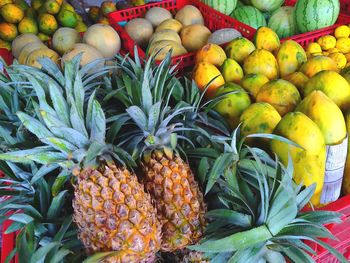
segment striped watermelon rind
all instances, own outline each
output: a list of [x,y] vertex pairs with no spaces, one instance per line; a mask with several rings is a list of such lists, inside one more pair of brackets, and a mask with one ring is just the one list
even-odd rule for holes
[[267,25],[266,20],[262,13],[259,10],[252,6],[243,6],[237,8],[232,12],[231,16],[237,20],[250,26],[256,29],[262,26],[266,26]]
[[340,9],[340,5],[339,0],[298,0],[295,9],[295,17],[297,28],[300,33],[303,33],[319,29],[333,25],[336,21],[338,17]]
[[251,0],[251,4],[262,12],[272,12],[276,10],[281,7],[284,2],[284,0]]
[[237,0],[203,0],[204,3],[208,5],[222,13],[227,14],[225,15],[230,15],[236,7],[237,5]]
[[272,30],[276,32],[280,39],[292,36],[296,34],[297,34],[297,28],[294,14],[295,8],[295,7],[288,6],[284,6],[276,10],[271,16],[269,20],[268,25]]

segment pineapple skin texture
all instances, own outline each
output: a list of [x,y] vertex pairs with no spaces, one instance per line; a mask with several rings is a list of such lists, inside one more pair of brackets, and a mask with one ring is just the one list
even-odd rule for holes
[[147,192],[150,193],[156,207],[159,221],[163,223],[162,230],[162,251],[171,252],[184,248],[189,245],[196,243],[201,237],[204,231],[206,224],[204,216],[206,211],[206,206],[204,202],[203,197],[198,184],[195,180],[194,176],[188,165],[177,154],[173,154],[173,158],[169,158],[164,152],[158,151],[154,151],[151,156],[150,161],[141,163],[144,173],[144,182]]
[[75,197],[73,201],[74,214],[73,218],[79,229],[79,238],[84,245],[88,253],[108,251],[119,251],[118,255],[114,255],[104,259],[103,263],[130,263],[147,262],[151,260],[160,248],[161,240],[161,225],[157,219],[155,208],[152,205],[150,196],[144,190],[143,185],[138,182],[136,175],[132,174],[125,168],[118,168],[113,164],[105,164],[96,169],[84,170],[79,173],[78,177],[78,181],[75,187]]

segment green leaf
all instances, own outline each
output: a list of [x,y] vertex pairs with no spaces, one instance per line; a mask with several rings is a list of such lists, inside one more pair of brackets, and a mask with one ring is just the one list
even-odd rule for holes
[[14,214],[9,217],[9,219],[14,221],[17,222],[25,224],[28,224],[32,222],[33,220],[34,222],[34,218],[28,215],[21,213],[17,213],[19,214]]
[[56,252],[52,258],[51,258],[49,262],[52,263],[58,263],[62,262],[63,259],[68,255],[72,253],[71,251],[67,249],[62,248],[57,252]]
[[14,222],[6,229],[5,234],[9,234],[17,231],[25,227],[25,224],[18,222]]
[[42,219],[42,216],[39,211],[35,209],[32,205],[26,204],[9,204],[4,207],[3,208],[3,209],[7,209],[22,210],[24,211],[30,216],[37,219]]
[[343,255],[331,246],[325,242],[324,242],[320,240],[316,239],[315,241],[323,247],[325,248],[332,254],[342,263],[347,263],[348,261]]
[[60,192],[58,195],[53,198],[51,204],[47,213],[47,218],[49,219],[53,219],[57,217],[60,213],[62,208],[64,205],[64,199],[68,192],[67,190]]
[[37,153],[26,156],[31,160],[38,163],[45,165],[58,163],[62,161],[67,159],[67,155],[63,154],[64,153],[52,152],[40,152],[42,153]]
[[91,132],[92,118],[93,105],[95,100],[95,96],[96,90],[94,90],[90,96],[88,102],[88,104],[86,112],[85,124],[89,132]]
[[235,225],[243,227],[247,227],[251,226],[252,221],[252,217],[249,215],[226,209],[215,209],[206,213],[206,217],[211,218],[209,219],[219,220]]
[[71,172],[67,171],[68,170],[64,170],[60,172],[60,173],[56,178],[51,188],[51,191],[53,196],[57,196],[66,182],[70,179],[71,175]]
[[82,149],[86,147],[90,143],[87,137],[82,133],[80,133],[80,132],[70,128],[53,128],[53,132],[56,133],[56,132],[60,132],[62,136],[62,138],[71,143],[75,145],[80,149]]
[[259,262],[263,257],[263,255],[261,253],[261,252],[264,248],[265,243],[262,243],[246,249],[242,250],[238,250],[231,258],[227,263],[252,263]]
[[159,120],[160,112],[161,103],[159,102],[155,103],[157,104],[152,105],[149,111],[148,126],[149,131],[153,134],[154,134],[156,130],[156,126]]
[[234,160],[233,161],[233,157],[232,153],[222,153],[219,158],[215,161],[213,166],[209,173],[208,178],[208,182],[206,187],[205,194],[207,194],[212,188],[220,176],[223,174],[224,170],[228,169]]
[[127,109],[126,110],[130,117],[133,119],[137,126],[139,126],[140,129],[146,131],[147,129],[147,120],[146,116],[142,110],[138,107],[136,106],[132,106]]
[[17,253],[17,248],[15,247],[8,255],[5,260],[4,263],[9,263],[13,261],[11,261]]
[[40,122],[34,118],[23,112],[18,112],[17,115],[25,127],[32,133],[37,136],[40,140],[47,137],[53,137],[53,134]]
[[39,170],[34,174],[30,181],[32,185],[33,184],[37,182],[37,180],[38,180],[44,176],[49,174],[55,170],[59,167],[59,165],[53,164],[54,165],[45,166],[41,166]]
[[316,188],[316,184],[314,183],[306,188],[297,195],[296,200],[298,208],[298,212],[299,211],[305,207],[310,200],[313,195]]
[[283,252],[292,262],[296,263],[303,262],[308,263],[312,263],[316,262],[312,259],[312,257],[302,250],[294,247],[288,247],[283,250]]
[[77,108],[75,104],[72,104],[70,110],[70,121],[72,125],[73,129],[77,130],[78,131],[86,136],[88,135],[87,132],[84,121],[83,116],[80,115]]
[[42,141],[47,144],[51,146],[55,149],[65,153],[68,154],[70,154],[79,148],[67,141],[66,140],[55,137],[48,137],[42,140]]
[[103,252],[97,253],[89,257],[82,262],[85,263],[98,263],[102,261],[104,259],[108,257],[116,256],[119,252],[112,251],[114,252]]
[[90,139],[91,141],[95,141],[101,143],[105,143],[106,129],[106,122],[105,115],[102,109],[100,104],[96,100],[93,102],[93,106],[91,120],[91,130]]
[[56,85],[50,82],[49,83],[49,90],[52,103],[54,108],[57,113],[57,117],[64,123],[68,126],[70,126],[69,109],[68,105],[61,92],[57,87]]
[[343,215],[343,214],[335,212],[329,211],[312,211],[308,212],[300,213],[298,216],[298,218],[306,220],[316,224],[321,224],[323,225],[333,223],[340,223],[342,222],[341,218]]
[[81,75],[78,71],[75,76],[74,86],[73,87],[75,103],[76,108],[79,115],[80,116],[83,118],[84,118],[83,110],[84,108],[84,103],[85,93],[81,77]]
[[207,157],[203,157],[200,161],[198,166],[198,170],[197,175],[199,181],[202,186],[206,180],[207,174],[209,170],[210,166],[209,167],[209,162]]
[[95,164],[98,156],[100,156],[102,153],[106,148],[106,146],[97,142],[93,142],[90,146],[86,154],[84,161],[84,166],[86,167],[91,164]]
[[30,263],[36,263],[40,262],[44,259],[45,259],[48,253],[55,247],[59,245],[60,244],[56,242],[52,242],[43,247],[41,247],[32,255],[30,259]]

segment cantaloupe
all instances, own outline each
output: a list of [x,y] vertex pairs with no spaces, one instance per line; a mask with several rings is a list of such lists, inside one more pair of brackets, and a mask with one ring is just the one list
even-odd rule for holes
[[195,51],[201,48],[207,43],[208,39],[211,34],[210,30],[206,27],[202,25],[194,24],[195,25],[190,25],[185,27],[182,29],[180,34],[183,46],[189,51]]
[[38,49],[32,52],[31,52],[26,61],[26,64],[37,68],[41,68],[42,66],[39,62],[38,60],[41,58],[46,57],[50,58],[53,62],[58,63],[59,55],[54,51],[50,49],[46,48],[41,48],[43,49]]
[[12,43],[12,53],[14,57],[18,59],[19,54],[21,50],[26,44],[36,42],[41,42],[39,38],[35,35],[31,33],[24,33],[15,38]]
[[192,5],[186,5],[178,11],[175,17],[175,19],[181,22],[183,26],[189,26],[187,25],[197,24],[204,25],[204,19],[199,9]]
[[146,47],[153,33],[153,27],[151,23],[147,19],[141,18],[136,18],[131,20],[126,24],[125,29],[126,31],[129,35],[136,43],[138,45],[142,47]]
[[53,49],[57,51],[61,55],[72,49],[75,44],[81,42],[81,37],[79,33],[74,29],[66,27],[62,27],[57,30],[54,34],[52,39],[52,43]]
[[[74,45],[73,49],[67,53],[62,57],[62,66],[64,61],[70,60],[79,54],[82,53],[81,62],[80,60],[80,65],[83,66],[95,60],[104,58],[103,57],[103,55],[95,48],[89,45],[79,43]],[[104,62],[101,62],[101,66],[103,66]]]
[[145,15],[145,19],[149,20],[152,23],[153,27],[157,27],[159,25],[164,21],[172,18],[172,14],[167,9],[160,7],[154,7],[150,9],[149,9]]
[[156,60],[163,60],[169,51],[172,50],[172,57],[185,54],[187,53],[187,51],[182,45],[177,42],[170,40],[162,40],[164,41],[153,42],[149,49],[149,54],[153,54],[157,53]]
[[111,26],[102,24],[94,24],[88,28],[84,35],[83,39],[84,43],[94,47],[106,58],[112,57],[118,53],[121,47],[121,42],[120,38],[118,34]]
[[26,61],[29,54],[35,50],[42,48],[48,48],[41,42],[31,42],[27,44],[20,50],[18,58],[18,62],[21,64],[26,64]]

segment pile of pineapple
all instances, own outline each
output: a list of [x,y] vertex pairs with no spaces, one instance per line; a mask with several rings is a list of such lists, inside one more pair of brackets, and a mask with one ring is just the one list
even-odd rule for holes
[[[6,176],[0,180],[0,195],[10,197],[0,205],[2,220],[9,219],[13,221],[6,232],[18,232],[16,248],[9,258],[17,254],[20,262],[129,262],[264,262],[285,262],[286,258],[293,262],[312,262],[312,248],[300,241],[309,239],[327,248],[343,262],[347,262],[344,257],[319,239],[321,237],[334,237],[322,224],[340,222],[340,214],[327,211],[301,211],[308,203],[315,189],[315,185],[306,188],[293,182],[293,166],[285,167],[261,149],[248,147],[238,128],[231,133],[226,122],[212,108],[215,101],[204,103],[198,88],[189,78],[177,79],[170,54],[157,66],[153,56],[143,63],[138,59],[118,56],[114,62],[102,67],[96,61],[79,68],[80,56],[65,62],[62,70],[48,58],[41,59],[42,69],[19,65],[6,67],[7,74],[1,74],[0,102],[0,168]],[[285,143],[292,143],[278,136],[271,136]]]

